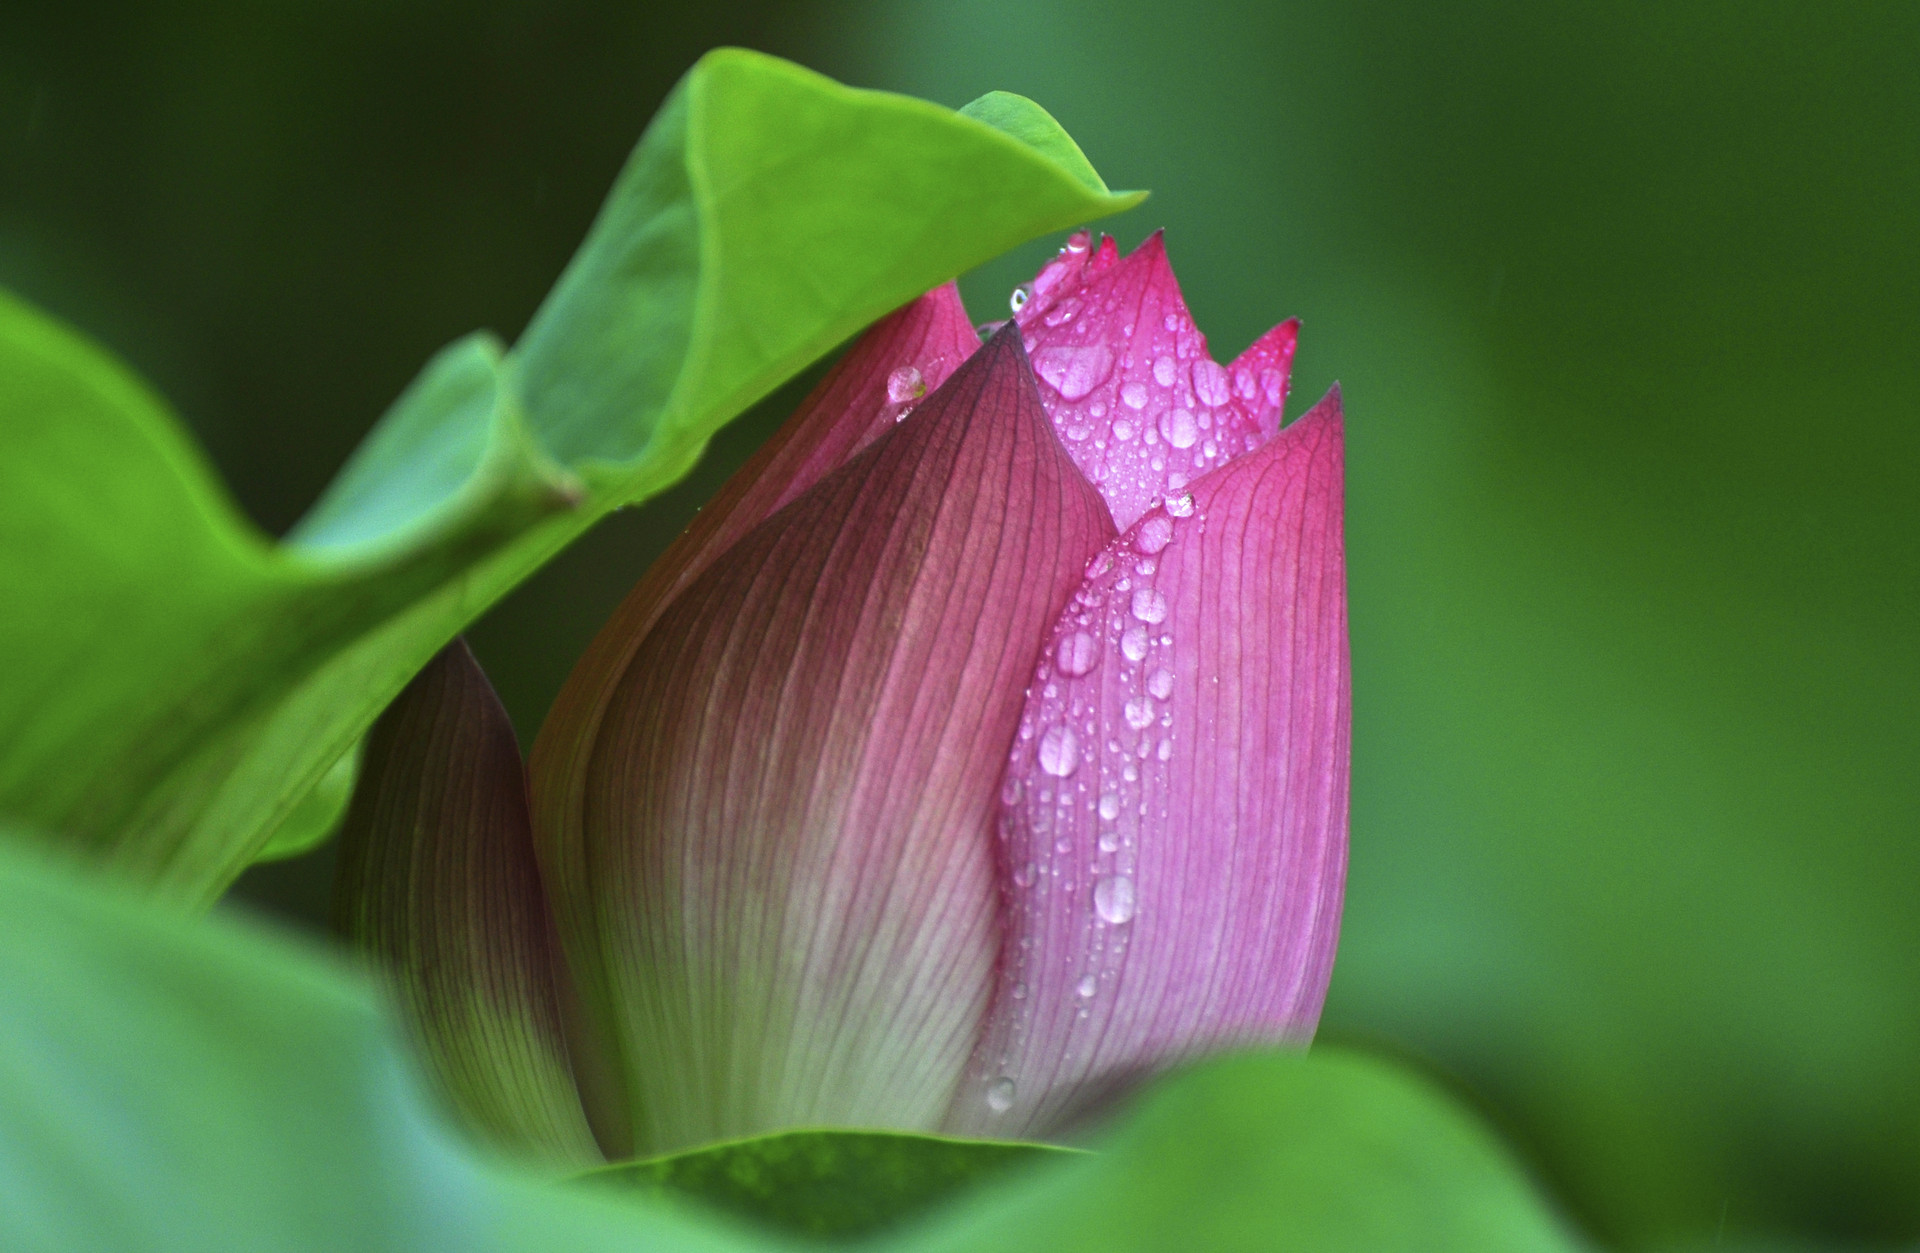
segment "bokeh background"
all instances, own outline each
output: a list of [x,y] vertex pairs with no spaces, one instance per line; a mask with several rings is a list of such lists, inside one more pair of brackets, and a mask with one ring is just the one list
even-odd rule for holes
[[[1304,317],[1293,411],[1341,379],[1350,420],[1349,535],[1356,709],[1352,871],[1344,937],[1323,1036],[1411,1057],[1474,1101],[1596,1240],[1637,1250],[1777,1239],[1782,1247],[1888,1247],[1920,1237],[1920,12],[1915,5],[1325,0],[616,5],[546,0],[289,0],[276,4],[8,0],[0,9],[0,280],[115,347],[174,400],[253,517],[276,533],[295,519],[429,352],[476,325],[516,333],[576,244],[624,154],[673,80],[707,46],[737,42],[792,57],[848,81],[959,104],[992,87],[1031,94],[1062,118],[1113,185],[1154,188],[1149,205],[1111,225],[1126,246],[1162,224],[1193,309],[1223,359],[1282,316]],[[649,507],[617,516],[475,626],[472,640],[528,739],[575,655],[647,561],[799,393],[792,387],[725,433],[693,480]],[[331,867],[326,851],[251,874],[240,893],[256,907],[319,926]],[[967,279],[968,300],[985,320],[1053,244],[1042,242]]]

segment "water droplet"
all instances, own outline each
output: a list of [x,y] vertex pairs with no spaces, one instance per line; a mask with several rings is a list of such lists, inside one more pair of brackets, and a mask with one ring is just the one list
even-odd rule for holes
[[1195,393],[1202,403],[1216,407],[1227,403],[1230,398],[1229,382],[1226,370],[1216,363],[1203,357],[1192,364],[1191,373]]
[[1065,245],[1065,251],[1073,253],[1083,253],[1089,250],[1091,243],[1091,232],[1087,229],[1081,229],[1070,234]]
[[1143,410],[1148,400],[1148,390],[1142,383],[1135,381],[1124,384],[1120,391],[1121,399],[1126,405],[1135,410]]
[[1021,782],[1018,778],[1010,777],[1004,782],[1001,793],[1001,798],[1004,805],[1010,807],[1018,804],[1021,798],[1023,789]]
[[1013,312],[1017,313],[1024,307],[1030,298],[1031,294],[1027,287],[1023,285],[1014,288],[1010,296],[1010,306]]
[[1157,753],[1158,761],[1165,762],[1171,759],[1173,747],[1170,739],[1162,739],[1159,743]]
[[1284,376],[1279,370],[1267,369],[1260,373],[1260,384],[1268,403],[1276,406],[1281,403],[1284,393]]
[[1254,373],[1250,368],[1242,364],[1235,364],[1233,375],[1234,391],[1243,400],[1251,401],[1257,396],[1258,383]]
[[1071,727],[1061,724],[1049,728],[1041,737],[1038,749],[1038,758],[1041,768],[1050,775],[1063,778],[1072,775],[1079,763],[1079,744],[1077,736]]
[[1163,513],[1154,513],[1140,523],[1135,536],[1135,547],[1142,553],[1150,555],[1159,553],[1167,547],[1173,536],[1173,522]]
[[1143,626],[1134,625],[1127,628],[1121,635],[1121,650],[1128,660],[1136,662],[1142,661],[1147,654],[1149,641],[1148,634]]
[[1102,343],[1082,346],[1054,346],[1038,349],[1032,356],[1032,364],[1036,374],[1066,400],[1071,401],[1083,398],[1111,374],[1114,360],[1112,351]]
[[1075,989],[1078,996],[1083,999],[1091,999],[1097,992],[1097,981],[1094,975],[1088,974],[1080,978],[1076,984]]
[[1132,920],[1136,911],[1136,897],[1134,885],[1131,879],[1125,876],[1113,876],[1100,880],[1095,886],[1093,895],[1096,910],[1101,919],[1112,925],[1124,925]]
[[1057,649],[1056,662],[1061,673],[1070,677],[1077,677],[1088,673],[1098,660],[1100,649],[1099,642],[1087,632],[1077,631],[1063,639]]
[[1163,667],[1154,670],[1149,676],[1146,682],[1148,692],[1156,699],[1167,700],[1172,693],[1175,682],[1175,676],[1170,670]]
[[1195,507],[1195,502],[1192,494],[1184,494],[1167,501],[1165,507],[1167,513],[1175,517],[1187,517],[1193,514]]
[[1026,986],[1023,982],[1015,982],[1010,989],[1010,995],[1013,1000],[1024,1000],[1028,994],[1028,990]]
[[1131,609],[1134,616],[1144,623],[1155,624],[1165,621],[1169,611],[1168,603],[1164,594],[1152,587],[1141,587],[1133,593]]
[[1116,852],[1120,846],[1120,838],[1117,832],[1109,830],[1102,833],[1099,838],[1098,845],[1101,852],[1110,854]]
[[994,1080],[987,1089],[986,1102],[990,1110],[996,1113],[1004,1113],[1011,1109],[1015,1099],[1016,1087],[1014,1080],[1004,1076]]
[[1162,415],[1159,424],[1160,432],[1173,447],[1183,449],[1191,447],[1199,438],[1198,426],[1193,413],[1183,408],[1172,408]]
[[911,364],[892,370],[887,379],[887,396],[890,403],[903,404],[923,396],[926,391],[925,381],[919,369]]
[[1136,432],[1134,426],[1126,420],[1118,420],[1113,424],[1112,431],[1116,440],[1124,441],[1131,440]]
[[1028,862],[1015,869],[1012,876],[1013,883],[1018,888],[1024,889],[1032,886],[1037,877],[1037,868],[1033,863]]
[[1130,762],[1124,767],[1122,774],[1123,779],[1128,782],[1136,782],[1139,778],[1139,771],[1135,765]]
[[1163,387],[1171,387],[1174,383],[1176,376],[1176,364],[1172,357],[1163,355],[1156,359],[1153,364],[1152,371],[1156,382]]
[[1182,327],[1182,320],[1177,313],[1168,313],[1163,320],[1163,325],[1166,330],[1172,332],[1176,332]]
[[1122,711],[1129,726],[1136,730],[1143,730],[1155,720],[1156,712],[1152,699],[1145,696],[1136,696],[1126,701]]
[[1118,816],[1120,810],[1121,802],[1119,795],[1114,792],[1106,792],[1100,798],[1098,804],[1098,812],[1101,818],[1106,821],[1114,821]]
[[1044,324],[1048,327],[1057,327],[1073,319],[1081,309],[1078,300],[1068,298],[1047,309],[1042,318]]

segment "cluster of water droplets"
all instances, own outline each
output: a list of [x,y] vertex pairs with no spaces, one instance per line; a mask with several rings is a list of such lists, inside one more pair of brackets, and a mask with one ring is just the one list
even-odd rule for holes
[[1198,476],[1261,444],[1272,425],[1262,423],[1282,402],[1286,375],[1279,363],[1243,359],[1225,367],[1213,361],[1170,277],[1143,270],[1156,259],[1139,254],[1104,268],[1060,266],[1091,247],[1091,237],[1081,231],[1031,285],[1015,289],[1010,303],[1024,331],[1034,372],[1045,385],[1043,400],[1073,459],[1107,497],[1122,527],[1131,522],[1152,498],[1178,494]]
[[[994,1113],[1012,1109],[1017,1091],[1015,1064],[1036,1012],[1072,1013],[1064,1065],[1090,1046],[1102,1019],[1101,998],[1113,996],[1138,912],[1152,907],[1151,887],[1138,881],[1140,842],[1164,832],[1180,683],[1170,623],[1172,605],[1155,580],[1180,520],[1195,516],[1194,498],[1185,493],[1154,505],[1133,527],[1094,558],[1082,586],[1060,620],[1036,671],[1010,759],[997,834],[1011,872],[1016,939],[1004,968],[1004,994],[1018,1006],[984,1097]],[[1071,1007],[1029,1005],[1028,985],[1044,977],[1050,985],[1072,987]]]

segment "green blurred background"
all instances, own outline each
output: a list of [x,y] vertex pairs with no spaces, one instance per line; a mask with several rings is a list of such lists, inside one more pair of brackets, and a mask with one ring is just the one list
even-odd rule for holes
[[[96,3],[9,0],[0,10],[0,280],[113,345],[173,398],[259,523],[285,529],[430,351],[476,325],[516,333],[571,251],[626,151],[677,74],[709,45],[742,42],[847,79],[958,104],[991,87],[1029,93],[1059,115],[1114,186],[1151,186],[1155,198],[1116,226],[1124,245],[1162,224],[1192,305],[1224,358],[1282,316],[1305,319],[1293,411],[1342,379],[1350,420],[1349,533],[1356,709],[1353,855],[1345,933],[1324,1033],[1417,1058],[1481,1105],[1571,1213],[1606,1244],[1663,1249],[1767,1235],[1810,1246],[1878,1247],[1920,1236],[1920,667],[1920,426],[1920,8],[1911,5],[1392,3],[764,3],[725,7],[513,2]],[[793,387],[726,433],[693,480],[645,509],[617,516],[488,616],[471,635],[526,738],[597,623],[681,522],[799,394]],[[326,852],[252,873],[242,895],[310,924],[325,914]],[[1043,242],[970,278],[967,296],[984,320],[1048,250]]]

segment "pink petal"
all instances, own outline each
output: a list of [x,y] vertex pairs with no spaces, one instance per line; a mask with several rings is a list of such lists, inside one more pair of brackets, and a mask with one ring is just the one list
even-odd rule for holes
[[604,998],[626,1079],[638,1153],[803,1124],[929,1128],[941,1121],[978,1034],[998,949],[991,832],[997,788],[1031,664],[1087,563],[1114,533],[1104,506],[1068,460],[1046,420],[1016,331],[993,340],[902,423],[742,538],[673,601],[611,684],[604,720],[591,732],[581,822],[543,833],[543,857],[584,867],[553,884],[564,937],[591,997]]
[[969,1133],[1024,1136],[1052,1131],[1140,1076],[1202,1051],[1311,1037],[1329,981],[1338,926],[1347,839],[1349,688],[1342,538],[1343,460],[1341,411],[1337,391],[1272,442],[1194,484],[1189,495],[1152,510],[1102,552],[1050,638],[1026,705],[1003,789],[1000,821],[1005,932],[993,1010],[948,1126]]
[[1074,233],[1054,258],[1041,268],[1033,281],[1024,287],[1021,306],[1017,311],[1024,332],[1056,302],[1080,290],[1092,277],[1114,265],[1119,259],[1117,246],[1111,236],[1101,235],[1096,244],[1090,231],[1082,230]]
[[[892,313],[863,334],[773,436],[737,471],[634,587],[577,663],[537,737],[532,754],[537,826],[559,830],[578,823],[586,759],[615,677],[630,665],[635,651],[667,605],[724,552],[760,523],[887,431],[976,351],[980,343],[954,283],[945,284]],[[548,866],[548,874],[570,876],[572,891],[584,891],[580,866]]]
[[1119,527],[1128,527],[1157,499],[1183,491],[1198,476],[1271,439],[1278,425],[1297,328],[1292,320],[1269,331],[1229,367],[1216,364],[1187,310],[1158,231],[1125,259],[1114,262],[1111,239],[1081,253],[1068,249],[1041,271],[1015,318],[1026,333],[1034,368],[1044,384],[1042,399],[1076,463],[1103,494]]
[[455,640],[411,682],[370,731],[360,779],[343,828],[335,896],[336,922],[347,938],[380,965],[437,1083],[468,1127],[501,1150],[576,1168],[602,1160],[583,1114],[563,1033],[551,923],[534,858],[523,765],[508,717],[464,641]]

